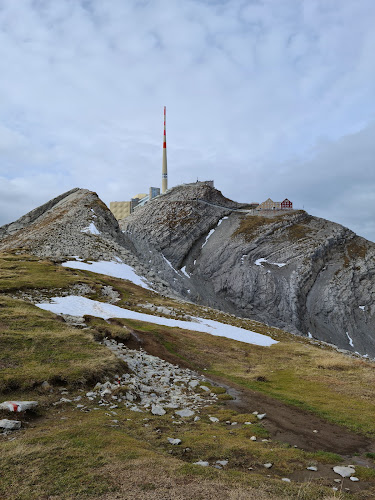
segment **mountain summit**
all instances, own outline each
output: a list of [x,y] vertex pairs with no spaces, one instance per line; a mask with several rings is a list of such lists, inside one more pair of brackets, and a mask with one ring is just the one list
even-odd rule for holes
[[17,251],[62,260],[75,256],[83,259],[100,260],[120,259],[133,267],[153,284],[157,290],[194,302],[207,305],[239,316],[253,319],[334,344],[340,348],[375,357],[375,308],[374,304],[375,276],[375,244],[355,235],[352,231],[338,224],[312,216],[303,211],[257,212],[224,197],[221,192],[207,185],[196,183],[176,187],[137,210],[119,224],[103,202],[92,192],[81,189],[74,189],[54,199],[12,223],[0,228],[0,251]]

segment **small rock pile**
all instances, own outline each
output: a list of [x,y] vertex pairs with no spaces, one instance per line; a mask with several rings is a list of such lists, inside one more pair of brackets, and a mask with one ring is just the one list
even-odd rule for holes
[[[155,415],[164,415],[167,409],[175,409],[178,417],[185,418],[193,416],[196,411],[217,401],[217,395],[213,393],[204,385],[205,378],[188,369],[184,369],[147,353],[143,350],[133,350],[114,340],[105,339],[103,343],[118,357],[126,362],[131,372],[118,376],[114,382],[98,383],[86,396],[91,400],[98,400],[100,406],[109,406],[111,410],[121,404],[133,411],[144,412],[150,412]],[[201,386],[203,390],[201,394],[197,392]]]

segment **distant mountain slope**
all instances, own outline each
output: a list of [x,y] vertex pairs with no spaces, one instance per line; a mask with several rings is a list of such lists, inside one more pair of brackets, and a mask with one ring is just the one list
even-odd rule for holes
[[226,198],[217,190],[200,183],[175,187],[165,194],[152,200],[119,224],[103,202],[93,192],[75,188],[0,229],[0,251],[19,251],[60,260],[74,256],[92,260],[122,260],[148,279],[160,292],[210,306],[240,316],[254,319],[332,343],[341,348],[375,357],[375,244],[357,236],[345,227],[307,214],[303,211],[279,212],[260,215],[254,212],[244,210],[243,206]]
[[256,319],[306,335],[310,334],[319,339],[335,344],[341,348],[375,356],[375,244],[357,236],[345,227],[320,218],[312,217],[303,211],[279,212],[262,215],[237,210],[239,205],[224,198],[220,192],[210,187],[193,184],[176,188],[140,209],[120,224],[140,253],[145,243],[164,253],[176,269],[182,268],[188,279],[191,299],[239,315]]

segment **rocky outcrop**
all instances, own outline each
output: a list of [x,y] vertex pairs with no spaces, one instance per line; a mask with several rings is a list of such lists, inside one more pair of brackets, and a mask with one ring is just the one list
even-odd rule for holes
[[128,258],[131,245],[122,233],[114,216],[96,194],[90,191],[82,189],[73,189],[28,213],[15,222],[0,228],[0,251],[17,250],[34,254],[42,257],[65,258],[71,256],[78,256],[85,259],[108,259],[115,255],[120,256],[124,254]]
[[[344,349],[375,357],[375,244],[357,236],[345,227],[310,215],[303,211],[278,212],[263,214],[244,210],[237,204],[226,199],[216,190],[207,186],[186,185],[175,189],[138,210],[122,223],[122,227],[133,243],[139,254],[147,247],[163,253],[177,273],[170,285],[187,298],[241,316],[251,318],[325,341]],[[188,294],[183,289],[183,285],[190,290]],[[185,279],[181,288],[182,273]]]
[[[88,190],[78,188],[67,192],[30,212],[16,221],[0,228],[0,252],[11,251],[21,253],[28,253],[60,262],[76,257],[86,260],[101,261],[121,261],[133,267],[138,274],[147,278],[160,293],[169,293],[175,296],[185,290],[184,276],[180,276],[163,257],[161,253],[144,245],[138,251],[126,233],[121,230],[117,221],[105,204],[98,198],[97,194]],[[153,266],[150,265],[149,255],[152,256]],[[177,285],[173,287],[169,286],[170,281]]]

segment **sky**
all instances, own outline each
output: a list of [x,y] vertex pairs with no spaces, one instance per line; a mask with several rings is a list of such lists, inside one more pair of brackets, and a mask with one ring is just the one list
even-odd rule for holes
[[104,202],[127,200],[152,186],[161,186],[163,106],[167,106],[167,136],[169,185],[212,179],[225,196],[241,202],[261,202],[270,197],[277,202],[288,198],[311,214],[343,224],[362,236],[375,242],[375,1],[370,0],[0,0],[0,225],[13,221],[33,208],[74,187],[94,190]]

